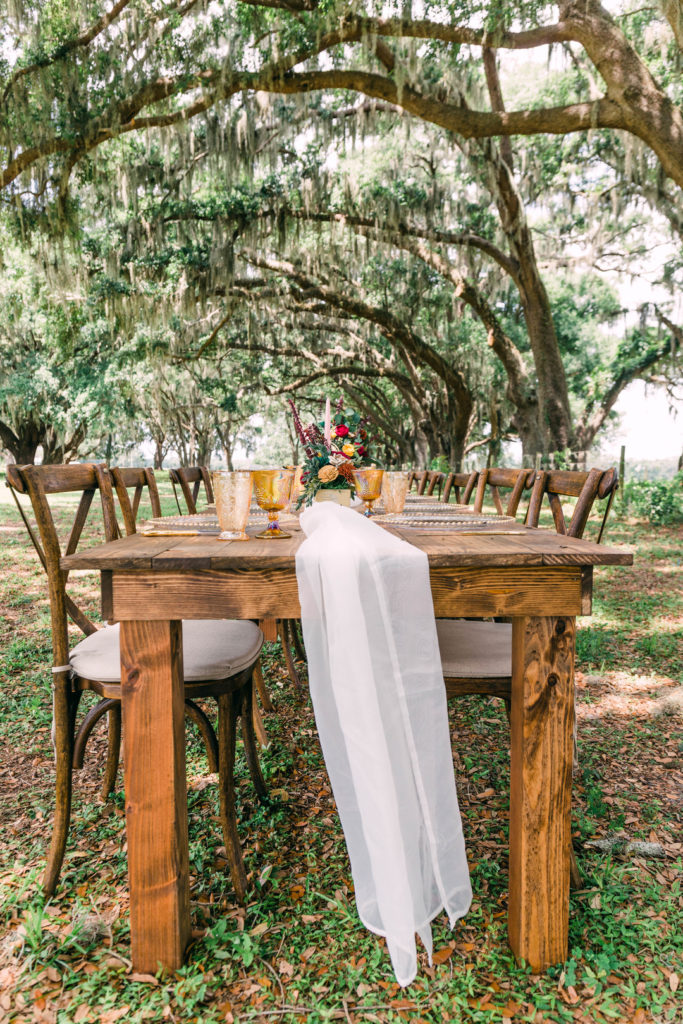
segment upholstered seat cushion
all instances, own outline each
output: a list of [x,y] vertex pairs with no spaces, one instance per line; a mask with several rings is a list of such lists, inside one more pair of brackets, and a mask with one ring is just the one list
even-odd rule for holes
[[444,678],[473,678],[510,677],[512,670],[512,625],[507,623],[461,620],[437,620],[437,628]]
[[[260,629],[251,621],[229,620],[187,620],[182,622],[183,634],[183,657],[184,677],[186,681],[207,681],[224,679],[237,673],[256,660],[263,642],[263,635]],[[76,674],[82,678],[104,682],[120,682],[119,628],[117,624],[104,627],[80,642],[70,654],[70,662]]]

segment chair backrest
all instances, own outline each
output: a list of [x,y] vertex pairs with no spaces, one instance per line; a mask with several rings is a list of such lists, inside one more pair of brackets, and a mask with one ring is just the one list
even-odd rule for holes
[[454,493],[456,504],[468,505],[477,482],[478,476],[477,470],[469,473],[449,473],[445,479],[443,491],[443,502],[448,504],[452,492]]
[[[60,566],[60,557],[75,553],[87,520],[95,493],[100,491],[105,536],[107,540],[115,539],[118,534],[111,483],[106,465],[93,463],[62,465],[27,466],[8,465],[7,470],[7,482],[48,579],[52,628],[53,660],[55,666],[64,669],[68,664],[69,647],[67,625],[67,615],[88,636],[98,628],[67,593],[68,575]],[[82,494],[63,549],[48,496],[70,492]],[[31,524],[19,495],[27,495],[31,503],[36,528]]]
[[174,493],[179,512],[183,513],[176,487],[180,487],[186,506],[187,514],[195,514],[197,510],[196,504],[201,484],[203,483],[207,504],[212,504],[214,500],[210,471],[207,466],[198,466],[194,467],[183,467],[169,470],[169,477],[173,485]]
[[409,491],[411,491],[414,484],[417,495],[423,495],[427,486],[429,475],[429,470],[419,470],[415,469],[410,472]]
[[[147,490],[152,511],[152,515],[156,518],[161,517],[162,513],[158,489],[154,471],[150,468],[112,467],[110,471],[111,478],[121,510],[126,535],[136,534],[136,526],[142,497]],[[133,491],[132,498],[129,491]]]
[[[491,467],[480,471],[474,505],[474,511],[478,512],[482,511],[486,493],[486,487],[490,488],[492,499],[498,514],[502,515],[515,516],[524,490],[528,490],[532,485],[535,474],[534,469],[511,469],[500,467]],[[511,490],[504,510],[500,494],[500,487]]]
[[[582,538],[591,511],[596,500],[608,498],[602,517],[597,543],[601,541],[615,494],[618,488],[618,471],[613,467],[607,470],[593,468],[588,472],[555,470],[537,472],[533,487],[526,518],[527,525],[534,526],[538,525],[544,497],[547,497],[557,533]],[[568,524],[565,517],[562,497],[575,497],[577,500]]]

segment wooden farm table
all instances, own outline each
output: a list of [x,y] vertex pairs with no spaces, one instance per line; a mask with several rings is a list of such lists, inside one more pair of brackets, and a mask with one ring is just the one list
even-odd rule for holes
[[[160,965],[175,970],[182,962],[190,934],[181,618],[297,618],[300,614],[294,555],[304,536],[297,524],[290,539],[227,544],[211,536],[132,536],[63,558],[63,569],[95,569],[101,572],[103,616],[121,622],[122,700],[132,959],[136,971],[152,972]],[[593,565],[632,564],[632,553],[535,529],[479,536],[451,531],[437,533],[395,529],[395,533],[428,553],[436,617],[512,617],[511,775],[508,936],[513,952],[538,971],[567,958],[575,627],[574,616],[590,614]]]

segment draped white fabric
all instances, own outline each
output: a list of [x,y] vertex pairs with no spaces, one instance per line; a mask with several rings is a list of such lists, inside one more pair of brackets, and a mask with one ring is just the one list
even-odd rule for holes
[[432,959],[431,920],[444,908],[452,925],[469,910],[471,890],[455,784],[445,696],[426,555],[350,509],[331,503],[317,503],[302,514],[300,522],[307,536],[297,553],[296,566],[311,694],[321,743],[349,852],[359,916],[368,929],[385,937],[398,983],[405,986],[415,978],[417,968],[416,931]]

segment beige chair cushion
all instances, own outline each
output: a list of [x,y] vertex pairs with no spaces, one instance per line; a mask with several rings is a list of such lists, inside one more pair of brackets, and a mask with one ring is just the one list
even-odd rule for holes
[[461,620],[436,620],[444,678],[510,677],[512,670],[512,625],[507,623]]
[[[182,622],[184,677],[186,681],[200,681],[222,680],[236,674],[256,660],[263,643],[262,631],[252,622],[236,620],[187,620]],[[82,678],[104,682],[120,682],[119,628],[117,624],[104,627],[80,642],[70,654],[70,662],[76,674]]]

